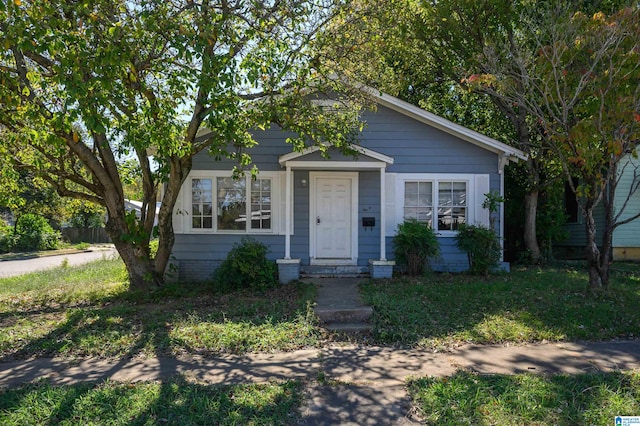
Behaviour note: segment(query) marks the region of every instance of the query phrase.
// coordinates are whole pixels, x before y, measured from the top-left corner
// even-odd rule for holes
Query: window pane
[[[438,201],[438,206],[447,206],[452,204],[453,198],[452,200],[451,183],[449,182],[439,182]]]
[[[203,228],[208,229],[212,229],[211,220],[206,220],[207,218],[211,219],[212,215],[211,207],[212,191],[212,179],[192,179],[192,228],[199,229]]]
[[[424,181],[416,182],[410,182],[405,182],[404,207],[404,219],[415,219],[432,227],[432,215],[433,195],[433,183]]]
[[[417,193],[415,194],[409,194],[405,193],[405,206],[410,207],[418,207],[419,205],[419,198]]]
[[[459,225],[461,224],[465,224],[466,222],[466,209],[464,208],[453,208],[452,211],[452,229],[455,230],[459,229]]]
[[[192,220],[192,227],[195,228],[201,228],[201,217],[193,217]]]
[[[405,194],[417,194],[418,192],[418,182],[405,182]]]
[[[426,206],[431,207],[432,205],[432,200],[433,196],[431,192],[427,192],[429,193],[421,193],[419,194],[418,203],[419,206]]]
[[[271,186],[271,179],[258,179],[252,183],[251,206],[251,229],[271,229],[271,194],[270,190]]]
[[[452,224],[451,209],[449,208],[438,208],[438,230],[452,230]]]
[[[212,228],[213,218],[211,217],[204,217],[203,220],[203,228]]]
[[[462,182],[453,182],[453,204],[461,206],[466,204],[466,183]]]
[[[466,182],[454,182],[440,181],[438,185],[438,230],[454,230],[458,229],[459,225],[466,223],[466,215],[467,209],[465,208],[466,204],[467,186]]]
[[[418,219],[418,215],[417,208],[413,207],[405,207],[404,210],[404,219]]]
[[[219,230],[245,230],[247,221],[246,214],[246,197],[245,188],[246,182],[244,179],[238,180],[231,178],[217,178],[217,224]]]

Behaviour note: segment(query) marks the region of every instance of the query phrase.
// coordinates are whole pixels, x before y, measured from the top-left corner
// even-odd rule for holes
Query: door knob
[[[319,215],[316,220],[316,223],[319,224],[320,224],[320,220]]]

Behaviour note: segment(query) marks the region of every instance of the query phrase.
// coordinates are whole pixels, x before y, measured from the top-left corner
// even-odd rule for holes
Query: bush
[[[265,245],[251,238],[245,237],[240,244],[235,244],[228,254],[226,258],[214,274],[214,279],[217,285],[221,287],[230,289],[249,288],[259,290],[263,290],[277,285],[277,268],[275,262],[268,260],[266,256],[268,249]]]
[[[5,219],[0,218],[0,253],[10,252],[12,229],[4,220]]]
[[[409,219],[398,226],[398,231],[394,239],[394,256],[399,265],[404,266],[408,275],[419,275],[423,274],[425,268],[429,257],[435,257],[439,255],[439,245],[435,233],[428,225],[421,223],[414,219]]]
[[[23,251],[52,250],[57,249],[61,243],[61,236],[59,232],[54,231],[46,219],[40,216],[32,214],[26,214],[18,218],[15,231],[15,235],[10,236],[11,240],[11,245],[10,249],[13,251]]]
[[[492,271],[497,269],[500,258],[501,250],[498,236],[490,229],[482,226],[470,225],[461,225],[455,238],[456,244],[458,248],[467,253],[469,265],[469,272],[476,274],[481,274],[485,275]]]

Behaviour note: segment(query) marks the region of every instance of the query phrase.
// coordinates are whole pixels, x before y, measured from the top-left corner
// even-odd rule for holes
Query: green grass
[[[18,276],[6,278],[0,278],[0,309],[7,310],[18,308],[32,309],[39,306],[49,306],[57,304],[73,304],[93,302],[101,302],[125,293],[128,286],[128,279],[126,271],[121,260],[106,259],[74,267],[62,266],[49,270]]]
[[[315,288],[309,285],[299,284],[278,287],[259,294],[248,292],[221,293],[207,284],[172,284],[147,294],[127,292],[126,272],[121,262],[106,260],[75,267],[69,267],[12,278],[0,279],[0,355],[3,360],[43,356],[77,357],[81,356],[118,357],[140,355],[161,355],[239,353],[254,351],[287,351],[309,346],[317,346],[322,336],[309,305],[315,294]]]
[[[414,403],[428,425],[613,425],[615,416],[632,416],[640,414],[640,372],[539,376],[526,374],[510,376],[498,375],[480,375],[459,370],[454,376],[445,378],[424,378],[409,382],[409,391]]]
[[[274,383],[259,385],[213,386],[190,383],[180,378],[164,383],[119,384],[112,382],[54,387],[44,383],[29,385],[19,389],[0,391],[0,423],[4,425],[48,424],[65,425],[155,425],[159,424],[178,425],[252,425],[295,424],[301,402],[302,388],[299,382]]]
[[[315,295],[315,287],[301,283],[278,287],[262,293],[247,291],[223,292],[209,284],[170,284],[149,293],[128,292],[127,277],[121,260],[103,260],[78,267],[64,267],[19,277],[0,279],[0,360],[21,359],[36,356],[85,356],[112,357],[195,354],[208,355],[227,353],[286,351],[323,345],[328,335],[317,325],[310,305]],[[610,289],[593,295],[586,291],[586,278],[583,273],[566,267],[518,269],[510,274],[487,277],[475,277],[467,275],[433,274],[416,280],[402,279],[366,283],[361,286],[365,301],[374,307],[373,336],[366,338],[369,344],[399,344],[434,349],[446,349],[465,343],[490,344],[572,340],[599,340],[636,337],[640,320],[640,274],[632,269],[614,273]]]
[[[613,274],[610,288],[594,295],[587,292],[586,275],[571,268],[531,268],[513,271],[509,274],[486,277],[476,277],[463,274],[433,274],[417,279],[399,279],[382,282],[368,282],[361,287],[365,302],[374,307],[374,337],[377,342],[414,345],[432,349],[443,349],[466,343],[491,344],[573,340],[600,340],[637,337],[640,316],[640,270],[636,268],[635,273]]]

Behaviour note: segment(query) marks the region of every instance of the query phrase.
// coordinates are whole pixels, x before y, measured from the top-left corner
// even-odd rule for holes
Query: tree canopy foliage
[[[529,158],[519,179],[526,189],[524,239],[534,261],[540,254],[536,230],[538,197],[542,192],[555,193],[548,185],[559,180],[571,182],[578,176],[580,184],[573,188],[586,220],[592,288],[608,281],[608,266],[613,228],[637,217],[634,213],[623,216],[620,210],[614,212],[613,199],[620,174],[619,165],[630,155],[635,155],[638,138],[640,75],[638,16],[638,3],[626,1],[592,1],[548,2],[489,0],[441,0],[436,2],[405,0],[387,2],[355,1],[350,18],[343,21],[348,30],[341,38],[343,51],[357,51],[360,60],[347,59],[343,62],[356,74],[394,90],[407,100],[490,135],[506,135],[513,144],[528,154]],[[596,243],[593,210],[600,202],[604,202],[607,220],[603,235],[601,257]],[[557,214],[542,216],[558,220]],[[476,107],[466,105],[471,99]]]
[[[15,0],[0,3],[0,123],[3,132],[0,153],[17,170],[27,170],[56,189],[60,195],[82,199],[104,206],[109,214],[106,228],[128,269],[132,288],[161,282],[174,240],[171,216],[180,187],[190,171],[193,156],[209,148],[213,155],[236,158],[240,170],[251,167],[250,148],[256,144],[250,130],[265,128],[275,123],[297,134],[289,140],[296,149],[326,141],[342,147],[355,138],[358,99],[350,97],[349,108],[322,110],[309,99],[309,89],[347,94],[340,80],[319,78],[332,71],[325,68],[318,33],[341,11],[342,0],[274,0],[257,2],[238,0],[111,0],[83,1]],[[134,157],[140,167],[144,207],[140,220],[127,216],[124,205],[123,175],[130,173],[121,160]],[[149,242],[153,229],[158,188],[164,183],[164,195],[158,217],[159,248],[154,260],[150,260]]]

